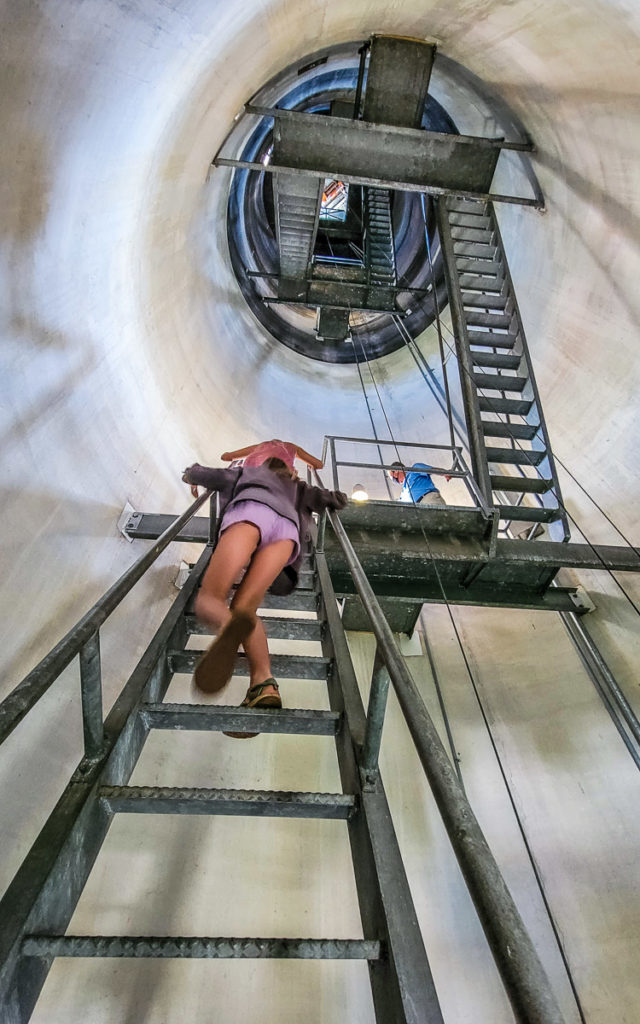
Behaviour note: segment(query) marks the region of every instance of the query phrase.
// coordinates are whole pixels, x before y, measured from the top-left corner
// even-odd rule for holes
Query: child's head
[[[292,479],[297,479],[297,472],[293,468],[289,466],[282,460],[276,457],[271,457],[264,462],[264,465],[279,476]]]

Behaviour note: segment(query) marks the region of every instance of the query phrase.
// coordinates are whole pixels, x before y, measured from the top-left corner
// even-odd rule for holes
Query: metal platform
[[[630,547],[530,540],[504,540],[497,538],[497,513],[461,506],[411,506],[394,502],[372,501],[362,504],[351,504],[338,515],[395,632],[411,633],[422,603],[448,603],[570,612],[587,611],[576,586],[550,586],[561,568],[639,572],[640,556]],[[326,530],[324,551],[334,587],[339,598],[346,598],[342,620],[347,629],[367,628],[344,556],[331,528]],[[177,517],[137,512],[125,527],[128,537],[155,540]],[[175,539],[206,544],[209,533],[209,518],[197,517]]]

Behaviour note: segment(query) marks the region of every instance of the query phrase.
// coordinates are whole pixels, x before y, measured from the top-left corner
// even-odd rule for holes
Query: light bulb
[[[356,483],[352,491],[351,496],[352,500],[359,502],[363,502],[368,501],[369,498],[368,493],[365,489],[362,484]]]

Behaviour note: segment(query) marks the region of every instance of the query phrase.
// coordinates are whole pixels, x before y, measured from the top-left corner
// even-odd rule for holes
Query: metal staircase
[[[438,222],[442,243],[473,465],[479,485],[488,501],[499,508],[501,520],[557,524],[549,530],[554,539],[568,539],[569,532],[554,461],[523,326],[493,205],[479,200],[449,199],[438,201]]]
[[[397,280],[393,234],[390,205],[390,193],[387,189],[364,188],[365,238],[365,261],[368,271],[369,293],[368,303],[373,307],[395,309],[395,287]]]
[[[263,618],[269,637],[320,642],[321,656],[276,655],[271,660],[276,677],[314,680],[328,685],[330,710],[246,708],[168,703],[164,698],[174,672],[192,672],[198,653],[185,648],[191,635],[211,632],[196,620],[191,609],[196,589],[212,552],[207,547],[149,648],[105,724],[105,738],[96,757],[84,757],[64,796],[1,904],[4,960],[0,968],[0,1019],[6,1024],[28,1022],[53,957],[364,959],[368,962],[377,1022],[440,1023],[442,1018],[384,791],[374,772],[363,778],[357,764],[357,751],[364,741],[366,719],[328,571],[307,557],[301,588],[287,598],[266,595],[265,607],[283,614]],[[117,814],[208,814],[339,819],[347,821],[364,937],[350,940],[258,937],[69,935],[64,932],[113,818]],[[332,793],[131,786],[127,784],[151,729],[335,736],[343,792]],[[57,855],[52,855],[51,830],[70,829]],[[241,655],[235,674],[246,674],[246,661]],[[80,794],[84,804],[74,820],[73,808]],[[315,619],[296,616],[297,611],[316,611]],[[41,870],[43,854],[49,861],[44,882]]]

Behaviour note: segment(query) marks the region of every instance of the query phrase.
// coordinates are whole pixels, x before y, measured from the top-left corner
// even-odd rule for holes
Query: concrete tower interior
[[[439,47],[430,91],[455,123],[472,124],[478,112],[450,68],[461,69],[511,111],[536,144],[530,162],[545,199],[545,210],[501,204],[499,217],[574,536],[594,544],[640,544],[640,353],[640,5],[629,0],[356,0],[342,4],[319,0],[0,0],[1,221],[3,511],[2,532],[1,698],[15,686],[145,548],[117,530],[121,509],[180,513],[190,501],[180,471],[193,461],[219,466],[221,452],[277,435],[318,454],[325,434],[371,437],[371,421],[356,364],[314,360],[277,340],[248,307],[231,264],[227,217],[232,168],[210,166],[245,104],[273,77],[325,48],[360,43],[376,32],[425,39]],[[639,772],[555,612],[456,606],[452,612],[478,687],[474,693],[446,608],[430,604],[406,660],[439,729],[445,726],[421,632],[426,628],[466,791],[542,960],[567,1023],[632,1024],[640,1018]],[[344,822],[320,820],[121,815],[115,818],[70,925],[74,934],[363,937]],[[173,1024],[180,1021],[370,1022],[375,1019],[366,965],[360,961],[57,959],[51,968],[31,1019],[38,1024]],[[393,693],[381,751],[381,768],[445,1024],[508,1024],[514,1017]],[[152,735],[132,778],[137,784],[328,791],[340,789],[333,748],[324,738],[268,735],[240,744],[217,733],[167,733]],[[0,748],[2,891],[8,886],[82,755],[77,664],[70,666]],[[105,712],[109,709],[177,592],[173,583],[181,559],[194,560],[191,546],[172,544],[101,631]],[[633,709],[640,714],[639,576],[582,570],[573,576],[595,605],[584,621]],[[447,444],[447,419],[403,346],[371,360],[378,390],[364,380],[379,436],[411,440]],[[376,646],[370,633],[348,637],[359,681],[366,691]],[[293,679],[282,691],[291,707],[325,707],[325,697]],[[438,373],[437,336],[432,324],[417,339],[425,358]],[[171,700],[190,701],[189,680],[172,682]],[[245,684],[234,679],[229,704],[242,697]]]

